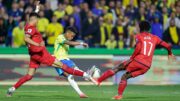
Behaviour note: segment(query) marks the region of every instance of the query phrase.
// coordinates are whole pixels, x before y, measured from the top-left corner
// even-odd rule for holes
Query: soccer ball
[[[101,73],[100,69],[95,66],[94,66],[89,70],[89,74],[94,78],[99,78]]]
[[[92,76],[94,78],[99,78],[100,76],[100,71],[101,73],[100,69],[96,68]]]

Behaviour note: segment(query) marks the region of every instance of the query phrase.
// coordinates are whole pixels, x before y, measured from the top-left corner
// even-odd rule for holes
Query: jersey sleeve
[[[160,43],[164,41],[159,38],[160,37],[155,36],[155,40],[157,40],[157,45],[158,45],[162,44]]]
[[[171,55],[172,54],[171,45],[167,43],[164,41],[163,40],[160,44],[160,46],[161,46],[167,49],[169,55]]]
[[[171,45],[162,40],[158,37],[156,37],[157,41],[157,45],[159,45],[167,49],[169,55],[172,54],[171,47]]]
[[[31,35],[31,36],[35,34],[35,29],[31,27],[29,27],[25,29],[25,34]]]
[[[60,44],[64,44],[64,43],[66,40],[64,36],[62,35],[60,35],[58,36],[56,41]]]
[[[131,57],[130,58],[130,59],[134,59],[136,55],[138,55],[140,53],[141,49],[141,44],[140,39],[137,35],[136,37],[136,46],[134,51]]]

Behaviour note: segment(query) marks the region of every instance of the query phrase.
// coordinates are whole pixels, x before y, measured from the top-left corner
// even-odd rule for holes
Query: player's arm
[[[176,59],[172,52],[172,50],[171,45],[162,40],[158,38],[159,45],[165,48],[166,48],[166,49],[168,52],[168,57],[170,60],[170,58],[174,60]]]
[[[166,48],[167,52],[168,50],[168,55],[171,55],[172,53],[171,45],[162,40],[158,37],[156,37],[157,43],[157,45],[159,45],[165,48]]]
[[[135,49],[130,59],[136,58],[134,57],[139,54],[141,50],[141,43],[139,41],[136,45]]]
[[[44,46],[44,42],[41,42],[40,44],[36,42],[35,42],[31,39],[31,35],[27,34],[26,33],[24,39],[26,43],[36,46]]]
[[[45,45],[43,40],[41,43],[34,42],[31,38],[31,34],[32,35],[35,33],[33,29],[31,28],[27,28],[29,29],[25,30],[25,34],[26,32],[24,39],[26,43],[36,46],[44,46]],[[35,12],[38,13],[40,8],[40,3],[39,5],[40,1],[37,1],[36,4],[36,8]]]
[[[40,1],[36,1],[36,6],[35,13],[38,13],[40,10]]]
[[[168,58],[171,59],[175,60],[176,59],[172,52],[171,45],[165,42],[166,41],[161,41],[159,45],[167,49],[168,53]]]
[[[141,50],[141,43],[138,39],[137,37],[136,40],[136,44],[135,49],[131,57],[129,58],[131,59],[135,58],[135,56],[139,54]]]
[[[166,41],[161,41],[159,45],[165,48],[166,48],[167,52],[168,50],[168,55],[171,55],[172,53],[171,45],[165,42]]]
[[[83,42],[71,41],[65,41],[64,43],[68,45],[74,46],[81,45],[85,47],[88,47],[88,44]]]

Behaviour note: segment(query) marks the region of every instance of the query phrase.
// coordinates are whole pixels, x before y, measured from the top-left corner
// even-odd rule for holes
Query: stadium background
[[[152,25],[151,32],[169,43],[173,46],[173,50],[177,58],[177,62],[167,61],[166,51],[159,46],[155,54],[151,70],[146,75],[130,80],[130,84],[148,84],[152,85],[159,84],[180,84],[180,63],[180,25],[180,2],[177,0],[40,0],[41,2],[40,21],[37,26],[43,36],[49,51],[53,54],[53,45],[55,38],[58,34],[62,34],[67,26],[73,26],[78,29],[79,33],[74,40],[87,42],[90,46],[89,50],[79,46],[70,48],[70,57],[76,62],[79,67],[85,71],[93,65],[97,65],[102,71],[102,72],[109,68],[113,67],[117,64],[126,59],[132,54],[135,43],[134,37],[139,31],[137,26],[139,21],[144,20],[148,20]],[[33,11],[34,4],[33,3],[34,0],[0,0],[0,84],[13,84],[20,77],[25,74],[28,67],[28,63],[29,59],[27,49],[25,46],[23,39],[24,34],[23,27],[29,13]],[[29,84],[50,84],[67,84],[64,77],[59,78],[54,69],[42,66],[35,75],[35,77]],[[110,84],[116,84],[119,82],[121,73],[119,73],[109,80]],[[81,83],[84,79],[77,78]]]
[[[157,85],[178,84],[180,84],[180,79],[179,81],[180,73],[180,67],[179,69],[180,61],[180,51],[178,50],[174,50],[174,52],[177,56],[177,62],[169,61],[167,59],[166,53],[167,54],[166,50],[156,50],[155,53],[156,54],[153,59],[153,62],[152,67],[148,73],[142,76],[129,80],[129,84],[136,84]],[[133,51],[132,49],[130,50],[125,49],[123,50],[116,49],[112,50],[104,49],[96,49],[92,48],[90,49],[71,49],[70,54],[71,52],[70,58],[75,61],[75,62],[81,69],[85,71],[89,69],[90,67],[94,65],[98,66],[101,70],[103,72],[106,70],[115,66],[119,63],[129,58],[129,57]],[[29,56],[27,54],[27,49],[25,48],[20,48],[11,50],[11,48],[2,48],[0,54],[0,68],[1,73],[0,78],[0,84],[3,85],[10,85],[17,81],[21,76],[25,75],[26,71],[28,67]],[[45,66],[40,66],[43,67],[38,69],[34,79],[28,83],[26,84],[33,85],[67,85],[67,80],[63,77],[60,78],[57,74],[55,70],[55,69]],[[120,72],[114,76],[110,79],[106,80],[108,81],[103,84],[118,84],[121,76],[123,72]],[[84,81],[85,80],[77,76],[76,80],[82,85],[91,85],[91,83]],[[48,48],[51,53],[53,53],[53,48]]]

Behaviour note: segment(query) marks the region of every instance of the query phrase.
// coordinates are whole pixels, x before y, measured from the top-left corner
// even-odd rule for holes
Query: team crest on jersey
[[[28,29],[28,31],[26,32],[31,33],[32,31],[32,29]]]

